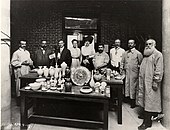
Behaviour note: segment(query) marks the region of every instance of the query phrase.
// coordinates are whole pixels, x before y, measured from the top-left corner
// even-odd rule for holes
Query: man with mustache
[[[49,57],[52,52],[47,46],[47,41],[43,41],[45,40],[41,41],[40,47],[37,49],[34,55],[34,64],[37,69],[39,65],[40,66],[47,66],[49,69],[50,65],[52,65],[51,61]]]
[[[126,78],[125,79],[125,95],[126,99],[127,99],[131,98],[130,99],[131,108],[135,108],[136,104],[136,90],[138,86],[138,81],[139,67],[142,61],[143,57],[141,53],[136,49],[135,50],[136,43],[135,45],[135,40],[133,39],[129,39],[128,44],[128,48],[129,48],[123,55],[121,63],[120,70],[121,74],[125,73]]]
[[[144,130],[152,126],[151,116],[155,116],[162,111],[161,102],[161,82],[163,75],[163,58],[162,53],[158,51],[155,47],[156,45],[156,41],[152,39],[150,39],[146,41],[144,52],[144,57],[140,67],[139,76],[139,82],[138,101],[139,105],[144,109],[144,116],[143,123],[137,128],[140,130]]]
[[[21,40],[19,44],[19,49],[14,52],[12,56],[11,63],[14,68],[15,79],[16,85],[16,93],[17,101],[17,105],[19,105],[20,95],[19,88],[20,90],[20,78],[21,76],[29,73],[30,67],[31,66],[33,66],[33,61],[31,60],[29,51],[26,50],[26,41]]]
[[[122,56],[125,51],[124,49],[120,47],[121,43],[120,39],[116,39],[114,45],[114,46],[110,51],[110,55],[111,63],[110,67],[111,69],[116,71],[119,72],[120,72],[120,68],[118,67],[120,67],[120,63],[122,58]]]
[[[100,70],[104,71],[107,66],[109,62],[109,56],[104,50],[104,45],[103,44],[99,44],[98,47],[98,52],[96,53],[95,54],[93,59],[93,63],[94,67],[96,70]]]

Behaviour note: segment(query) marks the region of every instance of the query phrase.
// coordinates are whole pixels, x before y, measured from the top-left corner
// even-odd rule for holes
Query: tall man
[[[33,66],[33,61],[31,60],[29,51],[26,50],[26,41],[20,41],[19,48],[19,49],[14,52],[12,56],[11,63],[14,68],[15,79],[16,85],[16,96],[19,97],[20,95],[19,91],[20,87],[20,81],[19,77],[21,77],[21,76],[29,73],[30,67],[32,64]]]
[[[119,68],[120,70],[119,66],[120,68],[120,64],[123,54],[125,51],[124,49],[120,47],[121,43],[120,39],[116,39],[114,44],[114,48],[111,49],[110,52],[111,65],[110,68],[118,72],[120,71]]]
[[[98,52],[96,53],[95,54],[93,58],[93,63],[94,67],[96,70],[100,70],[106,68],[109,62],[109,57],[107,53],[105,52],[104,51],[104,45],[103,44],[99,44],[98,47]]]
[[[125,97],[130,97],[131,104],[131,108],[134,108],[136,104],[136,100],[135,102],[136,96],[136,90],[138,86],[138,81],[139,67],[142,61],[143,57],[141,53],[137,50],[135,48],[135,40],[131,39],[128,42],[128,46],[129,50],[126,51],[123,55],[121,63],[121,74],[123,70],[123,72],[124,72],[126,76],[125,81]]]
[[[58,64],[61,68],[61,64],[65,62],[69,68],[70,66],[71,68],[72,59],[70,49],[69,51],[66,47],[65,49],[65,45],[64,47],[65,44],[63,40],[60,40],[58,44],[59,45],[59,49],[57,49],[55,53],[57,54],[55,54],[56,56],[57,66]]]
[[[50,62],[49,55],[53,52],[51,50],[47,48],[47,43],[46,45],[47,42],[46,41],[42,41],[40,46],[41,47],[37,49],[34,56],[34,63],[35,67],[41,66],[45,66],[49,67],[51,64],[51,60]]]
[[[154,116],[162,111],[161,102],[161,82],[163,75],[163,58],[162,53],[158,51],[155,47],[156,45],[156,41],[152,39],[150,39],[146,41],[144,52],[144,58],[141,64],[139,74],[139,84],[138,101],[139,105],[143,108],[144,108],[144,119],[142,125],[141,125],[137,128],[140,130],[144,130],[152,126],[151,116]]]

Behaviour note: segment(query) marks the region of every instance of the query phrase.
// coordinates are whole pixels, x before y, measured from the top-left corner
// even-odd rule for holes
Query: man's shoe
[[[143,115],[139,115],[138,118],[140,119],[144,119],[144,116]]]
[[[135,99],[131,99],[131,108],[135,108],[136,106]]]
[[[138,130],[144,130],[151,127],[152,126],[146,125],[143,123],[138,127]]]

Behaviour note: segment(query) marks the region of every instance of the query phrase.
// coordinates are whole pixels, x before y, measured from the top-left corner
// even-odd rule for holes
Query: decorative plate
[[[75,69],[71,72],[71,77],[72,81],[75,85],[82,86],[86,83],[88,83],[90,79],[91,75],[90,71],[85,67],[81,66]]]

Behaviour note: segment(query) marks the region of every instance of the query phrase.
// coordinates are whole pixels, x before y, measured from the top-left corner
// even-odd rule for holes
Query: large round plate
[[[90,71],[85,67],[81,66],[73,70],[73,72],[71,72],[71,77],[72,81],[75,85],[82,86],[86,83],[88,83],[90,79],[91,75]]]

